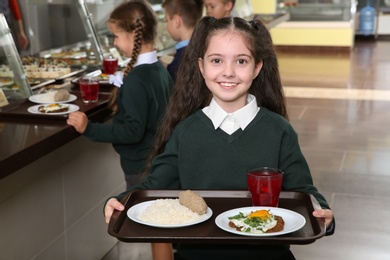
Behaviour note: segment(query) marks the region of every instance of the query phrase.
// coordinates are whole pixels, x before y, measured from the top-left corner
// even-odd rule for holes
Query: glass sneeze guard
[[[103,50],[102,50],[100,41],[92,21],[92,15],[88,8],[87,3],[83,0],[76,0],[77,8],[81,17],[82,22],[93,50],[94,50],[95,54],[98,64],[102,64],[103,60]]]
[[[1,63],[5,62],[5,64],[1,64],[4,71],[6,69],[7,77],[14,81],[17,87],[9,89],[3,86],[2,88],[9,102],[11,103],[16,100],[20,100],[25,99],[32,95],[32,92],[27,77],[23,68],[21,60],[13,38],[10,30],[4,15],[0,12],[0,46],[1,56],[5,55],[5,59],[1,59]]]

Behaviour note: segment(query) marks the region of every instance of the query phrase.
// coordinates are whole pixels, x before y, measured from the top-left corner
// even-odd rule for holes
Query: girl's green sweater
[[[165,68],[159,61],[151,64],[143,64],[135,67],[124,79],[123,85],[118,89],[116,103],[118,106],[119,112],[114,115],[112,124],[105,124],[89,122],[84,135],[92,141],[112,143],[113,147],[120,155],[122,162],[130,164],[134,161],[146,160],[149,154],[154,141],[154,138],[157,128],[164,113],[173,87],[173,81]],[[134,169],[134,171],[126,174],[134,174],[138,173],[138,169]]]
[[[176,127],[162,154],[156,157],[152,164],[151,170],[144,182],[130,189],[129,191],[141,189],[198,189],[247,190],[246,172],[251,169],[262,167],[270,167],[282,169],[284,172],[282,189],[289,191],[302,191],[313,195],[323,208],[330,208],[325,199],[317,190],[313,184],[309,168],[300,148],[297,135],[290,124],[282,117],[262,107],[254,120],[243,130],[239,129],[230,136],[220,129],[215,130],[210,119],[200,110],[187,118]],[[124,192],[118,197],[119,201],[128,192]]]

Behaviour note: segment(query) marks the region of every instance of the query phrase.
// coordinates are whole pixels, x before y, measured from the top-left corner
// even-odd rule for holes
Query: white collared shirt
[[[157,56],[157,52],[155,51],[151,51],[153,52],[148,52],[140,54],[138,56],[136,64],[133,66],[135,67],[139,65],[146,64],[150,64],[154,63],[158,61]]]
[[[202,109],[202,110],[211,120],[213,124],[215,129],[220,128],[225,132],[230,135],[236,131],[240,128],[244,130],[255,117],[260,109],[257,105],[256,99],[252,94],[248,94],[247,100],[248,104],[242,108],[238,110],[233,113],[228,113],[223,110],[217,103],[213,98],[210,103],[210,105]]]
[[[143,53],[138,55],[137,61],[135,65],[133,66],[135,67],[139,65],[146,64],[151,64],[157,62],[157,53],[156,51],[152,51],[152,52]],[[109,83],[114,85],[119,88],[122,86],[123,82],[124,73],[122,71],[118,71],[113,75],[109,75]]]

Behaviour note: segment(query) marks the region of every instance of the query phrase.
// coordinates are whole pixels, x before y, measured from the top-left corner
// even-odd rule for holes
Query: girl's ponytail
[[[138,56],[141,50],[143,35],[143,27],[141,21],[138,19],[136,20],[135,31],[134,45],[133,49],[132,56],[124,72],[124,77],[126,77],[134,67],[135,64],[138,58]],[[108,107],[115,113],[119,112],[118,111],[118,107],[115,101],[116,100],[118,88],[116,86],[111,93],[111,95],[109,99]]]

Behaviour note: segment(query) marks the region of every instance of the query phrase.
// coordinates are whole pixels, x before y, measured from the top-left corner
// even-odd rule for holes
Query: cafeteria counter
[[[117,194],[125,189],[123,173],[120,167],[119,157],[110,144],[92,142],[80,135],[70,126],[66,125],[66,117],[34,117],[26,113],[26,107],[35,105],[27,100],[18,106],[0,113],[0,213],[0,228],[1,232],[0,243],[0,259],[101,259],[115,244],[117,240],[107,234],[107,227],[102,212],[105,201],[110,195]],[[107,97],[102,96],[99,103],[92,105],[78,104],[88,115],[92,120],[107,122],[111,119],[106,107]]]

